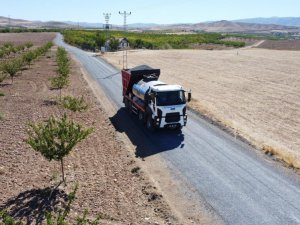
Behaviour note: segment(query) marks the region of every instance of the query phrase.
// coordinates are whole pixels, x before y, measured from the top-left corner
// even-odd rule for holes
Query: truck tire
[[[145,122],[145,113],[139,110],[138,115],[138,119],[143,125]]]
[[[132,102],[129,101],[128,104],[128,108],[129,114],[133,114],[132,106]]]
[[[127,109],[129,107],[129,103],[127,98],[124,97],[124,104]]]
[[[183,127],[184,126],[179,125],[176,129],[177,131],[181,131]]]
[[[152,115],[148,115],[146,123],[146,126],[149,131],[154,132],[156,129],[154,125],[154,122],[151,116]]]

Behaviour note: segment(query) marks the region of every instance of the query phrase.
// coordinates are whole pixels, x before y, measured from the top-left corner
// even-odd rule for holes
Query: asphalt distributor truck
[[[186,99],[185,92],[180,85],[169,85],[158,80],[160,75],[160,69],[154,69],[146,65],[142,65],[131,69],[123,69],[122,72],[123,96],[123,102],[130,113],[134,113],[138,115],[138,118],[141,122],[146,123],[147,128],[153,131],[159,128],[168,128],[181,130],[180,129],[187,124],[186,104],[191,98],[191,94],[189,91],[187,100]]]

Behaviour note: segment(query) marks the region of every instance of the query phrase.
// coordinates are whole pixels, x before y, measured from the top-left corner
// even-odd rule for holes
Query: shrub
[[[5,79],[7,76],[8,75],[0,72],[0,83],[2,83]],[[1,67],[0,69],[1,71]]]
[[[32,42],[26,42],[25,45],[26,48],[28,49],[32,47],[33,46]]]
[[[81,112],[87,110],[88,106],[83,97],[82,95],[80,98],[78,98],[70,96],[65,96],[60,100],[63,107],[72,111],[73,112]]]

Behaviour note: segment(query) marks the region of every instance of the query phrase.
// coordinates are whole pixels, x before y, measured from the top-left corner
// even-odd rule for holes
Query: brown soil
[[[265,42],[258,46],[258,48],[270,49],[277,50],[287,50],[296,51],[300,51],[300,40],[277,40],[279,41],[271,40],[266,40]]]
[[[275,154],[292,166],[300,168],[300,97],[299,93],[300,87],[299,71],[300,65],[300,53],[296,51],[281,51],[244,48],[246,49],[220,51],[186,50],[166,50],[152,51],[144,50],[128,52],[128,68],[142,64],[146,64],[162,70],[161,80],[171,84],[177,83],[181,85],[187,90],[191,89],[193,94],[193,100],[189,106],[210,118],[221,123],[232,130],[234,135],[241,136],[253,144],[271,154]],[[122,52],[104,54],[103,58],[121,69]]]
[[[53,103],[59,92],[55,90],[49,90],[49,77],[54,76],[57,66],[55,62],[55,48],[46,56],[35,62],[31,69],[23,71],[21,75],[15,78],[14,85],[10,85],[10,79],[5,80],[4,84],[0,87],[0,91],[5,93],[5,97],[0,97],[0,108],[3,118],[0,122],[0,210],[4,208],[9,209],[14,217],[32,223],[41,223],[45,211],[59,208],[68,192],[78,183],[79,189],[71,213],[73,217],[82,213],[86,208],[90,211],[89,215],[95,216],[100,213],[103,217],[101,224],[178,224],[177,219],[173,216],[169,207],[160,193],[153,185],[135,161],[133,154],[123,147],[123,143],[118,137],[107,115],[92,93],[83,76],[79,67],[73,61],[72,66],[71,85],[62,91],[64,95],[84,96],[89,105],[88,112],[78,113],[72,116],[74,120],[87,127],[95,127],[95,132],[77,146],[65,160],[65,169],[68,186],[62,188],[53,194],[56,201],[47,201],[50,192],[48,188],[58,183],[60,179],[60,164],[56,162],[48,162],[40,154],[33,151],[24,141],[26,137],[26,123],[30,121],[39,122],[46,120],[51,115],[59,116],[65,111]],[[36,38],[34,43],[39,44],[39,38]]]
[[[0,36],[0,45],[6,42],[11,42],[16,44],[20,44],[31,41],[34,45],[39,46],[49,41],[51,41],[55,38],[56,34],[57,33],[51,32],[45,32],[43,33],[21,33],[23,34],[17,33],[1,33]]]

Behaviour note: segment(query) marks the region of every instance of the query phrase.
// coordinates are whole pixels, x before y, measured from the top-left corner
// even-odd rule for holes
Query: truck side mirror
[[[188,92],[188,97],[187,101],[190,102],[191,100],[191,96],[192,98],[191,92]]]

